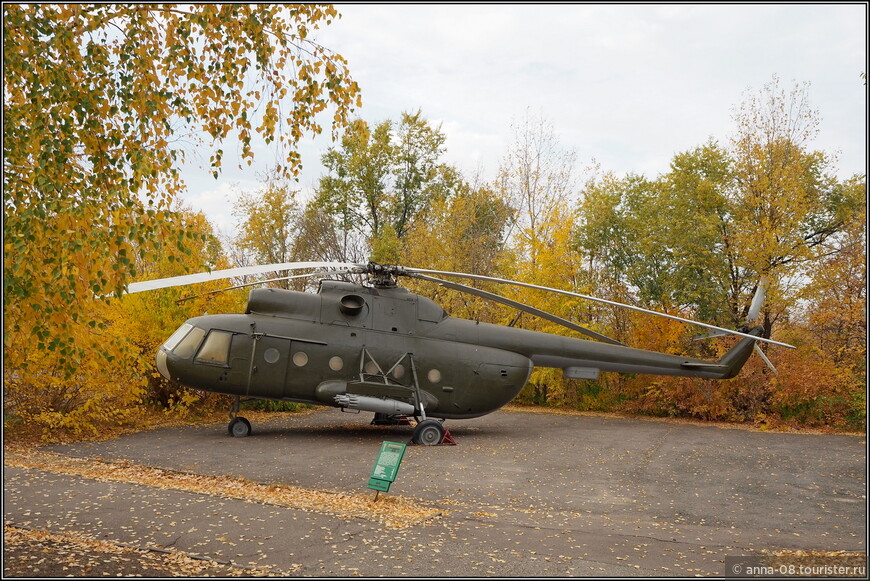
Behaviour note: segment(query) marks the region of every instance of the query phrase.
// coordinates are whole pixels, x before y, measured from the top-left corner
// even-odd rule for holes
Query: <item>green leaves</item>
[[[431,126],[418,111],[412,114],[404,113],[399,123],[387,120],[372,127],[362,119],[352,122],[342,139],[340,148],[333,148],[322,156],[322,162],[329,172],[319,183],[314,207],[334,216],[342,229],[355,231],[388,254],[387,248],[395,248],[398,240],[405,237],[414,219],[439,199],[449,197],[459,182],[456,170],[441,162],[446,138],[439,127]]]

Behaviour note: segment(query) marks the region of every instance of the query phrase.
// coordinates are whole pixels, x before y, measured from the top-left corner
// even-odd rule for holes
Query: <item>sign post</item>
[[[406,448],[406,444],[384,441],[381,446],[379,453],[370,478],[368,482],[368,488],[376,490],[376,498],[380,491],[388,492],[392,483],[394,482],[402,459]]]

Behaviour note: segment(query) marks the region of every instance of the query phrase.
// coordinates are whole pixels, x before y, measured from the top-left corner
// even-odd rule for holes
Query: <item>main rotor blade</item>
[[[543,290],[565,295],[625,308],[648,314],[659,316],[715,330],[722,331],[728,334],[751,338],[755,340],[795,349],[793,345],[759,337],[738,331],[727,329],[704,323],[635,306],[563,290],[522,282],[479,275],[422,269],[410,268],[404,268],[409,273],[422,273],[456,277],[518,286]]]
[[[341,269],[358,268],[362,265],[349,263],[327,262],[289,262],[228,269],[198,273],[131,283],[128,288],[128,294],[171,287],[200,283],[268,272],[322,268],[332,268]]]
[[[522,303],[517,302],[499,295],[464,285],[425,275],[415,272],[409,272],[408,275],[414,278],[435,282],[449,288],[481,297],[496,302],[510,306],[566,327],[585,335],[607,343],[625,346],[621,342],[585,328],[565,319]]]
[[[710,332],[703,333],[693,336],[691,340],[694,341],[708,340],[714,338],[722,337],[730,334],[725,332],[719,331],[708,331]]]
[[[348,269],[341,271],[319,271],[303,274],[276,278],[236,285],[195,295],[189,296],[176,300],[176,304],[197,298],[236,289],[279,281],[326,275],[342,275],[352,273]]]

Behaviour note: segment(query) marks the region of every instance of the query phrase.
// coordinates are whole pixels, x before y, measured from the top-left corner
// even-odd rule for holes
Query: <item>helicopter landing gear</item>
[[[231,419],[228,425],[228,432],[231,437],[246,437],[250,435],[252,430],[250,422],[246,418],[235,415],[238,413],[240,405],[240,397],[237,396],[235,399],[229,415]]]
[[[441,423],[436,420],[428,419],[418,423],[413,432],[412,438],[412,442],[416,444],[427,445],[437,445],[441,443],[445,435],[445,429]]]
[[[245,437],[250,435],[252,427],[249,421],[243,417],[235,417],[229,422],[228,429],[229,434],[234,437]]]

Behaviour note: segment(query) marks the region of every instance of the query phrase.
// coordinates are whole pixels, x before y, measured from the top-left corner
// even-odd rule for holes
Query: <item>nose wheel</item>
[[[229,422],[228,427],[229,436],[238,437],[246,437],[250,435],[252,427],[249,421],[243,417],[235,417]]]
[[[250,435],[252,430],[250,422],[246,418],[235,415],[238,413],[240,405],[240,397],[236,397],[230,412],[229,411],[229,416],[231,419],[228,425],[228,432],[231,437],[246,437]]]

